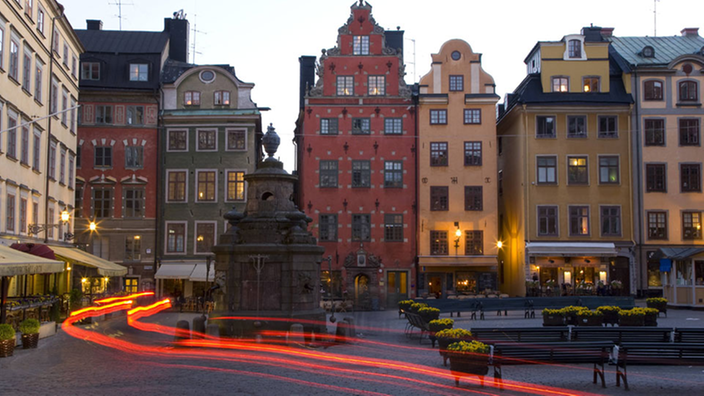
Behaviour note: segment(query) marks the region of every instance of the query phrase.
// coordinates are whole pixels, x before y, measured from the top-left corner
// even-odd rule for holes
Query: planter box
[[[543,315],[543,326],[564,326],[565,322],[565,320],[564,316],[560,315]]]
[[[658,314],[646,314],[644,318],[644,326],[649,326],[656,327],[657,325]]]
[[[36,334],[24,334],[21,336],[22,344],[23,349],[32,349],[37,348],[39,339],[39,335],[38,333]]]
[[[619,326],[644,326],[645,324],[645,316],[619,316]]]
[[[14,351],[16,340],[17,339],[9,339],[11,340],[6,340],[0,341],[0,357],[8,357],[12,356]]]
[[[576,313],[570,313],[566,315],[565,316],[565,324],[568,325],[577,325],[577,317]]]
[[[602,316],[595,316],[579,317],[578,315],[577,320],[577,325],[580,326],[602,326],[604,322],[604,317]]]
[[[603,317],[603,323],[607,325],[609,324],[614,325],[618,324],[619,322],[619,317],[618,312],[604,312]]]
[[[489,360],[488,355],[452,352],[447,352],[450,360],[450,371],[455,378],[456,384],[458,387],[460,378],[467,375],[475,375],[479,376],[482,384],[483,385],[484,376],[488,373]]]
[[[667,303],[647,303],[647,307],[650,308],[658,309],[659,313],[664,313],[667,317]]]
[[[473,338],[437,338],[438,345],[439,349],[439,353],[443,358],[443,365],[447,365],[448,354],[447,347],[451,344],[457,342],[464,341],[471,342]]]

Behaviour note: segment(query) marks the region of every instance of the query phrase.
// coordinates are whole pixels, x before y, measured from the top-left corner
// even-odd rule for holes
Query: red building
[[[326,248],[324,259],[330,257],[332,273],[328,271],[327,259],[322,262],[324,297],[353,300],[359,309],[376,309],[395,306],[397,301],[414,295],[416,244],[416,109],[410,89],[404,81],[403,46],[403,31],[386,31],[377,24],[371,14],[371,6],[361,1],[352,5],[350,19],[338,30],[337,47],[324,51],[316,68],[318,77],[316,85],[307,90],[306,81],[312,82],[313,57],[301,57],[302,88],[307,92],[302,103],[296,134],[298,174],[300,178],[298,197],[299,206],[313,219],[312,228],[320,244]]]

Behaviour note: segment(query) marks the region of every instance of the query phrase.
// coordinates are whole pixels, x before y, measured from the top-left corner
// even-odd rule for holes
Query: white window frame
[[[197,232],[199,224],[214,224],[213,246],[216,246],[218,242],[217,241],[218,238],[217,221],[194,221],[193,245],[193,254],[198,256],[209,255],[213,252],[197,252],[198,242],[197,240],[198,236],[198,232]]]
[[[166,176],[164,181],[165,185],[165,202],[170,203],[189,203],[189,169],[166,169]],[[184,172],[186,176],[185,180],[184,201],[169,200],[169,174],[178,172]]]
[[[44,67],[44,63],[40,60],[38,55],[35,60],[35,79],[34,96],[35,100],[41,104],[43,103],[43,83]]]
[[[218,169],[214,168],[210,169],[195,169],[194,190],[195,193],[194,198],[194,203],[202,203],[213,204],[218,203],[219,174]],[[199,200],[198,193],[199,173],[211,172],[215,174],[214,196],[214,200]]]
[[[210,128],[196,128],[196,143],[195,141],[196,148],[195,152],[217,152],[218,150],[219,131],[217,127],[214,127]],[[211,149],[201,149],[199,146],[200,141],[199,139],[199,135],[201,131],[207,132],[208,131],[214,131],[215,135],[215,147]]]
[[[226,128],[225,133],[225,151],[236,151],[240,152],[247,151],[248,143],[249,145],[248,138],[248,130],[245,128]],[[243,149],[230,148],[228,144],[229,144],[229,136],[230,132],[244,132],[245,140],[245,144]]]
[[[187,246],[188,234],[188,221],[165,221],[164,244],[164,255],[186,255],[188,250]],[[181,224],[185,225],[184,230],[184,247],[183,251],[177,252],[168,252],[168,236],[169,236],[168,232],[170,224]]]
[[[188,152],[189,150],[190,130],[187,128],[170,128],[172,129],[167,129],[167,133],[166,140],[167,140],[166,149],[167,152]],[[186,133],[186,148],[182,150],[180,149],[170,149],[170,136],[171,132],[176,132],[178,131],[185,131]]]
[[[129,82],[149,82],[149,63],[129,63]],[[141,79],[143,72],[142,67],[146,67],[145,75],[146,79]],[[136,73],[134,76],[133,74],[132,67],[136,67]],[[133,76],[138,77],[135,79],[133,79]]]
[[[225,185],[224,192],[224,202],[231,203],[243,203],[247,202],[247,190],[248,186],[246,181],[247,180],[243,181],[244,185],[244,200],[232,200],[228,199],[229,178],[229,174],[235,172],[242,172],[246,177],[247,173],[247,169],[225,169],[225,177],[224,181]]]

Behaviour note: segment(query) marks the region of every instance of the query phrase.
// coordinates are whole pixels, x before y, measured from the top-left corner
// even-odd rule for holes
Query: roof
[[[165,32],[123,31],[85,30],[75,30],[76,35],[79,37],[87,52],[102,53],[123,53],[138,54],[161,53],[164,49],[169,39],[169,34]]]
[[[234,76],[237,81],[243,82],[237,78],[234,67],[228,64],[212,65],[206,65],[192,64],[168,59],[164,65],[161,78],[163,83],[173,83],[184,73],[192,68],[204,66],[217,67]]]
[[[698,35],[694,36],[644,37],[612,37],[611,42],[612,46],[621,57],[629,64],[635,66],[662,65],[667,65],[679,56],[697,54],[701,55],[701,52],[704,47],[704,38]],[[654,57],[648,58],[642,56],[642,49],[647,46],[651,46],[654,50]]]

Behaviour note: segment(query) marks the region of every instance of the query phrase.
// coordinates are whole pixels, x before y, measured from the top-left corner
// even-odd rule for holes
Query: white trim
[[[195,145],[195,151],[198,152],[217,152],[218,150],[219,132],[218,128],[207,128],[199,127],[201,128],[196,128]],[[203,149],[199,148],[199,133],[202,131],[214,131],[215,133],[215,148],[213,149]]]
[[[218,169],[212,168],[214,169],[195,169],[194,190],[194,203],[218,203],[218,186],[219,176]],[[199,178],[198,179],[199,174],[205,172],[213,172],[215,175],[214,198],[214,200],[200,200],[198,196],[199,192],[198,188]]]
[[[236,127],[230,128],[225,128],[225,151],[232,152],[246,152],[249,144],[248,129],[243,127],[244,128]],[[245,139],[245,144],[244,149],[232,149],[228,147],[229,139],[229,133],[237,131],[244,131]]]
[[[188,221],[165,221],[164,246],[164,255],[187,255],[188,225]],[[184,231],[184,250],[181,252],[168,252],[168,229],[170,224],[185,224]]]
[[[186,128],[168,128],[166,134],[166,151],[169,152],[188,152],[189,150],[190,131]],[[186,133],[186,146],[185,150],[173,150],[169,149],[170,145],[170,133],[173,131],[185,131]]]
[[[209,252],[197,252],[197,243],[198,245],[197,239],[198,235],[197,229],[199,224],[214,224],[214,231],[213,240],[214,246],[217,245],[217,238],[218,234],[217,225],[218,221],[195,221],[194,225],[193,242],[193,255],[209,255],[213,253]]]
[[[168,203],[189,203],[189,169],[166,169],[165,186],[165,201]],[[169,174],[177,172],[184,172],[186,175],[185,182],[184,201],[169,200]]]
[[[244,200],[228,200],[229,177],[229,173],[234,172],[243,172],[247,176],[247,169],[225,169],[224,188],[224,202],[243,203],[247,203],[247,195],[248,185],[246,181],[244,181]]]
[[[587,58],[584,43],[585,37],[581,35],[575,35],[566,35],[563,39],[565,47],[563,55],[563,60],[568,61],[574,61],[587,60]],[[580,42],[581,49],[580,51],[581,57],[577,58],[571,58],[569,55],[569,42],[572,40],[576,40]]]

